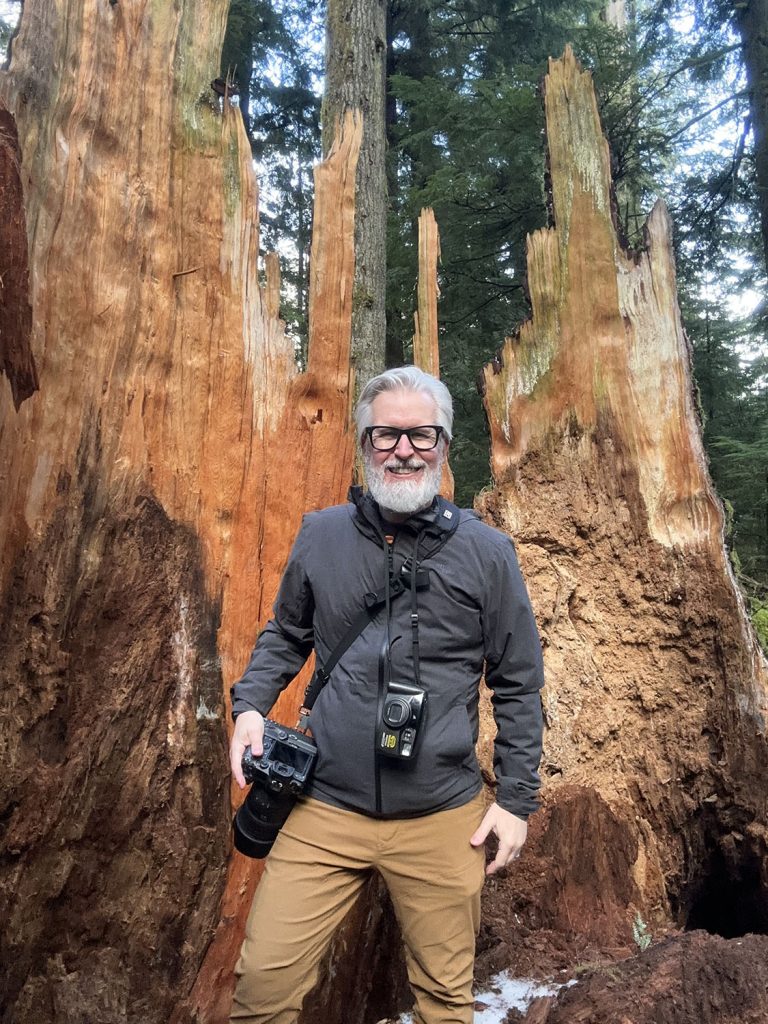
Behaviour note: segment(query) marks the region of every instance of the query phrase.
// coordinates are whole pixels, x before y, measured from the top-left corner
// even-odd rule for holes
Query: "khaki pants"
[[[415,1024],[473,1024],[472,975],[485,861],[483,848],[475,849],[468,842],[485,813],[482,793],[462,807],[419,818],[384,821],[333,807],[312,799],[303,800],[294,809],[275,843],[254,899],[239,960],[231,1021],[252,1024],[295,1024],[304,999],[316,981],[319,962],[335,930],[353,904],[371,869],[377,869],[387,884],[404,939],[408,973],[415,1000]]]

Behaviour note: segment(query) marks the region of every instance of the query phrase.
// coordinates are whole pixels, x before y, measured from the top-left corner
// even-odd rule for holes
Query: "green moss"
[[[768,655],[768,604],[761,604],[757,609],[752,611],[752,622],[757,634],[759,641],[764,652]]]
[[[367,289],[359,285],[353,290],[352,305],[353,312],[357,312],[363,309],[373,309],[375,304],[375,298]]]
[[[210,83],[217,76],[226,18],[213,19],[210,7],[197,0],[185,0],[179,25],[174,63],[175,90],[177,106],[177,126],[180,130],[180,142],[184,149],[206,150],[217,146],[221,117],[218,103],[210,90]],[[152,16],[157,18],[176,17],[177,4],[154,0]]]

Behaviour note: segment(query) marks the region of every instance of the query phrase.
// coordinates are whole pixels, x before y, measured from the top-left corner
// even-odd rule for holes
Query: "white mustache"
[[[384,469],[396,469],[415,470],[425,468],[427,464],[423,460],[415,459],[410,457],[406,460],[388,460],[384,465]]]

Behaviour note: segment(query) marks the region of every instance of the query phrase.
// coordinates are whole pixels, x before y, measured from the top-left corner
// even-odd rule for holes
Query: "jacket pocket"
[[[444,713],[435,732],[435,753],[436,761],[443,765],[458,765],[466,763],[474,759],[474,746],[471,727],[465,705],[462,703],[448,708]]]
[[[347,690],[341,695],[332,679],[323,689],[312,711],[310,726],[319,751],[314,773],[314,780],[323,790],[352,805],[367,807],[373,803],[374,742],[372,717],[365,696]]]

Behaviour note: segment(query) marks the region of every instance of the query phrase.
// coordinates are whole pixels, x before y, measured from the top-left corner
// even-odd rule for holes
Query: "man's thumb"
[[[470,844],[474,846],[479,846],[485,841],[491,829],[491,823],[486,816],[470,839]]]

